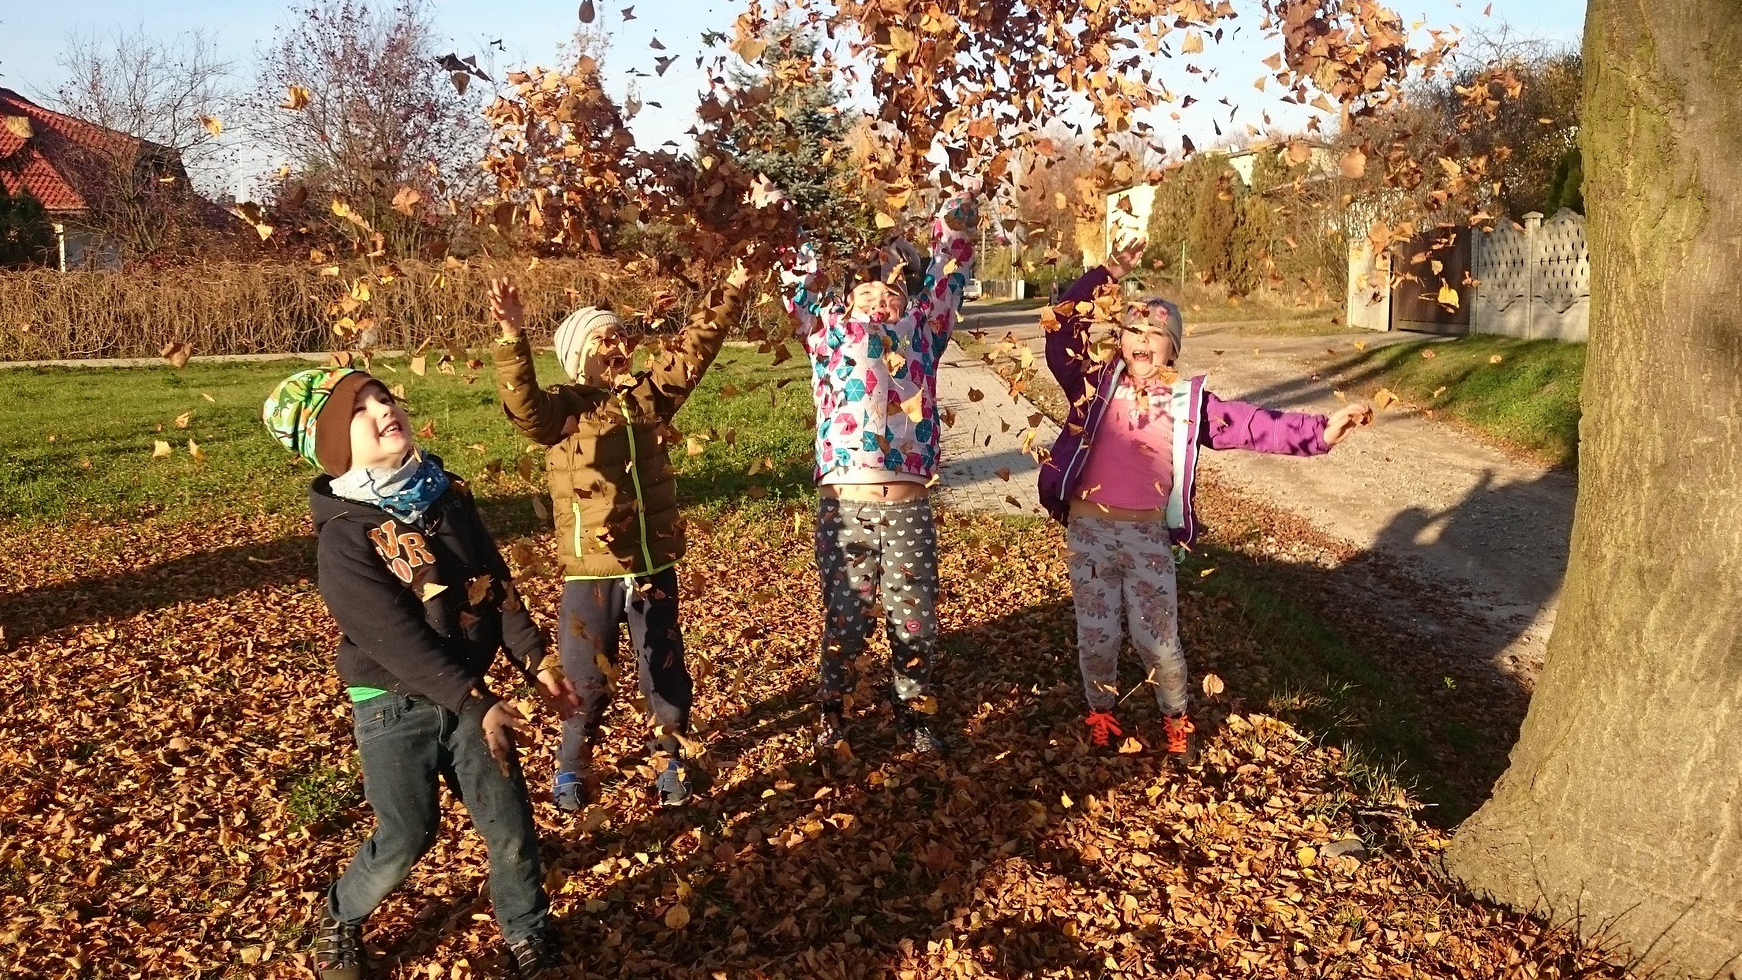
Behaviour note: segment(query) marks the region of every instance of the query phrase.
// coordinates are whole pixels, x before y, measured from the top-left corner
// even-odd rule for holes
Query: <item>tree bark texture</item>
[[[1579,917],[1583,932],[1625,940],[1643,967],[1667,976],[1742,977],[1742,0],[1591,0],[1586,22],[1583,151],[1592,281],[1590,348],[1583,388],[1579,488],[1567,580],[1546,664],[1508,768],[1487,804],[1461,827],[1447,856],[1449,868],[1480,894],[1517,907]]]

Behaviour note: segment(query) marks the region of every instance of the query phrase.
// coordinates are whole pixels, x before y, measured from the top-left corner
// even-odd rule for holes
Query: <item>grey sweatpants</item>
[[[1118,700],[1117,655],[1127,629],[1163,713],[1184,713],[1188,700],[1187,667],[1179,638],[1175,565],[1168,531],[1163,521],[1117,521],[1072,515],[1067,530],[1068,561],[1077,625],[1079,663],[1091,711],[1109,711]]]
[[[930,672],[937,639],[936,603],[938,588],[936,529],[929,500],[884,503],[846,501],[821,498],[815,540],[825,611],[822,642],[819,700],[828,707],[857,685],[852,666],[866,648],[873,627],[873,608],[881,601],[891,651],[894,692],[903,703],[930,694]]]

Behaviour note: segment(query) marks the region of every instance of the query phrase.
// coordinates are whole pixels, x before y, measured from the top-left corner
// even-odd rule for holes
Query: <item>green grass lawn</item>
[[[1472,334],[1449,342],[1426,340],[1391,345],[1333,359],[1329,368],[1346,384],[1365,394],[1384,386],[1411,403],[1460,422],[1553,466],[1574,467],[1577,460],[1580,387],[1585,365],[1586,344],[1549,340],[1532,340]]]
[[[312,471],[272,440],[260,420],[261,404],[277,381],[310,363],[288,360],[118,369],[15,369],[0,373],[0,452],[9,464],[0,470],[0,520],[51,521],[84,518],[111,520],[186,510],[193,514],[269,511],[304,506]],[[795,358],[779,366],[743,347],[727,349],[675,422],[686,435],[716,434],[695,457],[680,447],[674,454],[689,501],[708,504],[728,502],[755,492],[776,500],[809,494],[812,412],[804,362]],[[420,444],[441,456],[450,469],[473,480],[481,496],[526,496],[543,486],[543,452],[516,433],[503,417],[490,368],[415,376],[402,359],[377,359],[372,371],[387,384],[402,386],[413,424],[421,431]],[[540,380],[552,383],[561,377],[552,355],[539,357]],[[750,476],[749,471],[759,460],[773,463],[772,471]],[[521,457],[531,460],[530,481],[519,478]],[[157,441],[170,445],[169,457],[153,458]],[[192,438],[204,458],[189,453]]]

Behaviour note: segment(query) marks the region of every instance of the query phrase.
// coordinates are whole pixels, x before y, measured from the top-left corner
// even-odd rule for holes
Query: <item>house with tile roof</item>
[[[0,86],[0,180],[11,195],[25,189],[40,201],[54,226],[57,242],[56,263],[62,271],[119,269],[128,239],[185,217],[208,223],[220,209],[194,192],[178,151],[42,107],[12,90]]]

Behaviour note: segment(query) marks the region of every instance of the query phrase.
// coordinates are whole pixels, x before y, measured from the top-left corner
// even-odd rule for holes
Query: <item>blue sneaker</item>
[[[569,813],[580,812],[587,804],[587,790],[583,772],[558,772],[553,789],[553,799],[559,810]]]
[[[667,807],[679,807],[688,803],[693,793],[693,781],[689,773],[689,764],[681,754],[673,753],[665,768],[656,779],[655,786],[660,796],[661,805]]]

